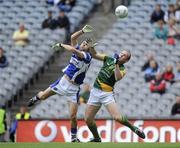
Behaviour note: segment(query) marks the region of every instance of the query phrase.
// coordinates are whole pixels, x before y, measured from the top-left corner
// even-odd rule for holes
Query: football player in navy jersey
[[[63,48],[73,53],[70,59],[69,63],[63,70],[64,75],[59,79],[48,87],[45,91],[41,91],[35,96],[29,100],[28,104],[29,108],[41,100],[44,100],[53,95],[57,94],[65,96],[70,100],[69,106],[70,108],[70,112],[71,132],[71,141],[74,142],[79,142],[79,140],[76,135],[77,135],[77,118],[76,118],[78,107],[79,96],[80,86],[83,82],[86,73],[90,65],[92,57],[90,53],[90,49],[91,50],[93,46],[92,41],[91,39],[87,39],[83,41],[79,46],[77,40],[82,34],[86,33],[94,31],[93,30],[93,28],[89,25],[87,25],[83,27],[83,29],[78,31],[71,35],[71,45],[62,44],[58,43],[53,46],[54,49],[57,50],[61,48]]]

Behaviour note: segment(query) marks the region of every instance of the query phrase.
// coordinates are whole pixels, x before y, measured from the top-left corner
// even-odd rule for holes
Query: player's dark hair
[[[93,42],[91,38],[87,38],[85,41],[88,43],[92,43]]]

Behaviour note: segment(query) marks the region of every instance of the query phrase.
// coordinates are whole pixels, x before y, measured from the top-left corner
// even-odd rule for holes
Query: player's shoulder
[[[114,58],[110,56],[104,55],[104,61],[110,61],[114,60]]]
[[[80,49],[80,45],[78,44],[77,43],[74,47],[74,48],[79,49]]]

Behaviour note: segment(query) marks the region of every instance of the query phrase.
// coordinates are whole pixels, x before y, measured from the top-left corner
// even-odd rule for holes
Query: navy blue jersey
[[[73,81],[77,84],[82,84],[85,77],[85,75],[90,65],[92,57],[90,53],[88,52],[86,52],[82,51],[82,52],[84,56],[84,58],[79,58],[76,54],[72,54],[69,64],[63,69],[64,74],[65,74]],[[79,49],[79,45],[78,46],[77,44],[76,49]]]

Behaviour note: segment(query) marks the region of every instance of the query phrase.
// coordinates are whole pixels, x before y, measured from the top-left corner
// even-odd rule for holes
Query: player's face
[[[126,51],[122,51],[119,55],[119,60],[120,64],[123,64],[129,61],[129,56],[130,56],[128,52]]]
[[[90,47],[90,45],[85,41],[83,41],[80,46],[80,49],[84,51],[88,51]]]

